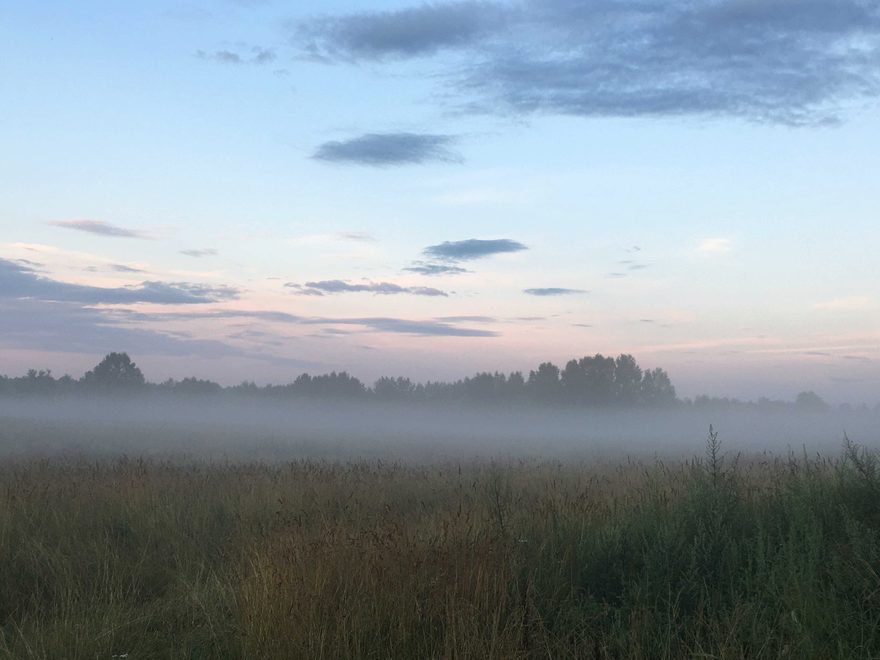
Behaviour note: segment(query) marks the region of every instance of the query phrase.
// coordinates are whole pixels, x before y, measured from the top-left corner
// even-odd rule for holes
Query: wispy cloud
[[[463,158],[450,148],[457,138],[447,135],[424,134],[400,132],[398,133],[370,133],[346,140],[324,142],[316,150],[311,158],[327,162],[379,167],[421,164],[432,162],[461,163]]]
[[[867,311],[875,308],[877,304],[875,300],[867,296],[849,296],[818,303],[813,306],[817,309],[828,311]]]
[[[207,52],[202,50],[196,51],[196,56],[201,59],[208,60],[223,64],[236,65],[243,65],[247,64],[258,65],[269,64],[277,58],[275,50],[256,46],[242,52],[224,49]]]
[[[331,329],[335,326],[358,326],[371,331],[418,336],[435,337],[496,337],[499,333],[478,328],[462,327],[457,322],[492,322],[490,317],[444,317],[424,320],[387,317],[337,318],[327,317],[304,317],[282,312],[257,310],[213,310],[206,312],[175,312],[149,313],[117,310],[118,318],[134,321],[192,320],[197,321],[205,319],[232,319],[239,318],[308,326],[325,326]]]
[[[529,295],[541,297],[547,297],[585,294],[590,292],[582,289],[576,289],[556,287],[546,287],[544,288],[532,288],[524,289],[523,292]]]
[[[438,317],[436,320],[444,322],[465,322],[488,323],[494,323],[498,321],[498,319],[494,317],[481,315],[458,315],[454,316],[450,316]]]
[[[207,249],[193,249],[181,250],[180,254],[191,257],[196,258],[200,258],[212,256],[216,256],[219,252],[215,249],[205,248]]]
[[[428,276],[455,275],[469,273],[470,271],[462,267],[448,264],[421,262],[415,262],[414,264],[402,270]]]
[[[367,232],[351,231],[343,231],[339,232],[298,235],[287,239],[291,244],[300,245],[313,245],[343,243],[356,243],[366,247],[370,244],[377,242],[377,238],[374,235]]]
[[[245,350],[216,340],[194,339],[164,331],[133,326],[130,319],[113,310],[83,306],[77,303],[34,300],[11,300],[0,297],[0,347],[9,348],[61,352],[78,352],[102,355],[110,348],[125,350],[138,355],[189,356],[204,358],[246,358],[301,368],[313,368],[319,365],[314,362],[287,358],[282,356]]]
[[[122,227],[101,221],[87,220],[71,220],[69,221],[54,221],[49,223],[50,225],[103,236],[112,237],[135,238],[150,238],[143,232]]]
[[[304,284],[288,283],[284,285],[300,295],[319,296],[344,293],[358,293],[365,292],[380,295],[393,295],[406,294],[433,297],[448,297],[447,293],[436,288],[415,286],[415,287],[402,286],[391,282],[377,282],[353,283],[343,280],[308,281]]]
[[[134,267],[123,264],[111,264],[110,269],[116,272],[125,273],[141,273],[146,272],[139,268]]]
[[[465,1],[422,5],[418,7],[379,12],[363,12],[341,17],[327,17],[296,25],[297,37],[309,54],[320,60],[341,59],[353,60],[362,59],[376,60],[430,55],[442,49],[467,46],[483,35],[496,31],[507,20],[507,13],[497,3]]]
[[[753,121],[795,125],[834,122],[846,102],[876,96],[880,90],[880,5],[862,0],[734,0],[723,2],[604,0],[589,3],[566,0],[527,0],[515,3],[487,2],[438,2],[389,11],[361,12],[299,23],[294,38],[308,55],[324,61],[351,62],[425,57],[444,50],[457,52],[469,62],[464,68],[451,64],[447,74],[465,107],[477,112],[622,117],[696,115],[708,117],[738,117]]]
[[[177,282],[169,283],[153,281],[147,281],[135,286],[108,288],[62,282],[39,274],[28,266],[0,258],[0,298],[11,299],[33,299],[47,301],[73,302],[87,305],[147,303],[162,304],[203,304],[238,298],[239,291],[233,287],[215,286]]]
[[[727,238],[707,238],[702,240],[701,240],[697,248],[697,251],[704,254],[720,254],[730,251],[733,242]]]
[[[373,317],[365,318],[339,319],[332,320],[328,319],[318,320],[314,322],[364,326],[374,331],[418,336],[449,337],[493,337],[498,336],[497,332],[482,329],[466,328],[440,321],[432,320],[420,321],[395,318]]]
[[[366,232],[347,231],[345,232],[339,232],[335,234],[336,238],[343,241],[364,242],[376,242],[376,236]]]
[[[483,240],[479,239],[468,239],[460,241],[447,241],[440,244],[429,246],[422,251],[425,255],[432,258],[453,261],[463,261],[479,259],[497,254],[517,252],[529,249],[524,244],[510,239]]]

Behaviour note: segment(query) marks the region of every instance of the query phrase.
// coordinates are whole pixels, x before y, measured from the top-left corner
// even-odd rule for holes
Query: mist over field
[[[483,660],[880,659],[880,105],[880,0],[330,0],[318,3],[257,0],[7,1],[0,7],[0,361],[0,660],[362,660]]]
[[[340,401],[273,401],[147,396],[140,398],[81,397],[0,399],[0,456],[71,454],[130,455],[170,455],[232,460],[341,459],[354,457],[409,461],[517,457],[552,459],[629,456],[679,458],[701,453],[710,423],[718,430],[726,451],[747,453],[801,451],[837,454],[845,435],[865,446],[880,446],[880,412],[868,409],[796,412],[791,410],[754,411],[713,409],[574,409],[567,407],[437,405]]]
[[[880,651],[880,534],[877,530],[880,475],[880,407],[830,406],[812,391],[801,391],[793,401],[679,398],[665,370],[643,370],[631,355],[573,358],[561,369],[546,361],[527,374],[481,373],[455,381],[419,383],[398,376],[366,385],[345,372],[301,376],[284,385],[224,387],[198,378],[150,383],[127,354],[111,353],[79,379],[38,371],[0,379],[0,620],[0,658],[106,657],[285,658],[447,657],[504,660],[544,657],[677,659],[711,648],[713,657],[870,658]]]

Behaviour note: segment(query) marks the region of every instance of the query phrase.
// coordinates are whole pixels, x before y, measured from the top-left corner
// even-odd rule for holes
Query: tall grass
[[[615,465],[530,461],[412,464],[304,460],[282,464],[230,464],[128,459],[7,460],[0,464],[0,658],[380,658],[880,658],[880,479],[876,456],[848,442],[834,461],[812,455],[726,457],[713,431],[705,456],[672,464],[625,461]]]

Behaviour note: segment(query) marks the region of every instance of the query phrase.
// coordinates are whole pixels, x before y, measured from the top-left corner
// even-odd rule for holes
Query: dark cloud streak
[[[445,264],[417,262],[410,266],[402,269],[407,272],[411,272],[427,276],[456,275],[472,272],[464,268],[457,266]]]
[[[258,360],[300,368],[311,368],[318,365],[313,362],[303,361],[270,354],[252,352],[215,340],[201,340],[182,337],[166,332],[129,326],[123,317],[108,310],[84,307],[76,303],[32,300],[5,300],[0,297],[0,346],[22,349],[56,352],[77,352],[101,355],[110,350],[125,350],[139,355],[192,356],[203,358],[242,358]]]
[[[30,299],[60,302],[72,302],[86,305],[147,303],[162,304],[203,304],[238,298],[239,290],[229,287],[216,287],[187,283],[170,283],[146,281],[136,286],[109,288],[67,283],[42,276],[30,268],[8,260],[0,259],[0,299]]]
[[[313,159],[332,163],[379,167],[421,164],[432,162],[459,163],[463,161],[462,157],[449,148],[455,141],[454,136],[444,135],[398,132],[396,133],[368,133],[361,136],[341,141],[330,141],[320,144],[312,156]]]
[[[212,256],[216,256],[219,252],[215,249],[189,249],[185,250],[181,250],[180,254],[191,257],[196,258],[200,258]]]
[[[323,324],[340,324],[365,326],[375,331],[418,336],[449,337],[495,337],[499,333],[492,331],[459,327],[445,322],[433,320],[423,321],[378,317],[369,317],[365,318],[339,319],[317,319],[312,322]]]
[[[394,11],[364,12],[346,16],[323,18],[296,25],[297,41],[303,43],[306,53],[319,61],[402,58],[430,55],[444,49],[467,46],[479,39],[496,31],[508,21],[508,12],[497,3],[465,1],[429,4]]]
[[[212,310],[204,312],[177,312],[147,313],[128,310],[113,310],[114,317],[123,320],[145,322],[160,322],[170,320],[197,321],[207,319],[248,319],[306,326],[331,326],[361,326],[370,330],[416,336],[445,337],[496,337],[498,332],[458,326],[457,322],[477,322],[488,323],[496,320],[490,317],[475,316],[443,317],[433,319],[421,320],[381,317],[346,318],[304,317],[281,312],[257,310]]]
[[[880,4],[863,0],[743,0],[693,1],[598,0],[589,3],[566,0],[529,0],[515,4],[452,2],[424,5],[396,11],[363,13],[315,21],[300,27],[299,38],[316,57],[338,61],[378,60],[429,55],[443,49],[456,49],[469,63],[449,70],[449,77],[465,108],[473,112],[525,115],[541,113],[587,117],[703,116],[740,118],[757,122],[793,125],[811,125],[837,122],[846,103],[876,97],[880,91]]]
[[[462,261],[478,259],[497,254],[516,252],[528,249],[524,244],[508,239],[483,240],[479,239],[468,239],[460,241],[447,241],[440,244],[429,246],[422,251],[425,255],[433,258],[452,261]]]
[[[50,225],[98,235],[110,237],[139,238],[139,239],[148,238],[148,236],[141,232],[121,227],[100,221],[88,220],[72,220],[68,221],[54,221],[49,223]]]
[[[246,54],[242,54],[236,51],[228,50],[219,50],[208,52],[200,50],[195,53],[198,58],[228,65],[261,65],[273,62],[277,57],[275,52],[271,49],[259,47],[252,47]]]
[[[393,295],[406,294],[433,297],[448,297],[447,293],[438,289],[429,287],[407,287],[389,282],[352,283],[342,280],[309,281],[302,285],[294,283],[288,283],[284,286],[290,288],[300,295],[319,296],[346,293],[353,293],[366,292],[378,295]]]
[[[544,288],[532,288],[524,289],[523,292],[529,295],[541,297],[547,297],[586,294],[590,292],[586,290],[556,287],[546,287]]]

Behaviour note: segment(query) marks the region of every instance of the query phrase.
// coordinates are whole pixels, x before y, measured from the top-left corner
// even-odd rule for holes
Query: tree
[[[795,400],[795,404],[798,409],[808,411],[823,411],[828,409],[828,406],[822,398],[813,391],[802,391],[797,396]]]
[[[55,390],[56,381],[51,374],[51,370],[39,370],[29,369],[22,383],[22,390],[29,394],[45,394]]]
[[[560,376],[561,387],[567,401],[582,403],[587,402],[588,394],[588,386],[583,367],[583,361],[572,359],[567,363]]]
[[[676,391],[667,373],[661,368],[644,371],[642,378],[640,398],[642,403],[650,405],[670,405],[676,402]],[[693,403],[698,406],[709,404],[709,398],[704,396],[698,396]]]
[[[82,380],[83,384],[92,388],[106,391],[123,392],[141,389],[145,386],[145,379],[142,372],[126,353],[119,353],[113,352],[104,357],[102,361],[92,370],[86,373]]]
[[[409,378],[400,377],[396,378],[388,377],[381,377],[375,383],[373,387],[374,396],[378,399],[388,401],[410,399],[415,391],[416,387]]]
[[[611,357],[606,357],[598,353],[591,357],[584,357],[578,363],[584,375],[586,401],[593,405],[607,405],[615,402],[615,360]]]
[[[487,372],[483,372],[462,380],[460,389],[466,401],[478,401],[482,402],[503,400],[507,393],[507,378],[505,374],[497,372],[493,373]]]
[[[209,395],[218,393],[222,391],[222,387],[217,383],[207,380],[203,380],[193,377],[187,377],[180,381],[169,379],[159,385],[159,389],[179,394],[190,395]]]
[[[614,399],[616,404],[627,405],[633,405],[639,402],[643,377],[642,370],[632,355],[622,354],[615,359],[614,382]]]
[[[363,396],[366,392],[365,386],[356,378],[351,376],[345,371],[313,376],[305,373],[300,375],[291,385],[286,388],[292,395],[321,398],[357,398]]]
[[[527,388],[536,400],[547,402],[556,402],[560,385],[559,377],[561,372],[558,367],[551,363],[546,362],[539,365],[537,371],[531,371],[527,383]]]
[[[510,401],[518,401],[522,399],[526,388],[526,382],[522,373],[518,371],[510,373],[510,374],[507,380],[507,391]]]

